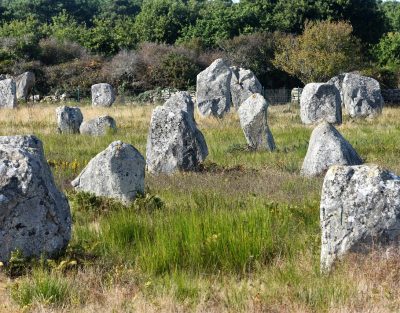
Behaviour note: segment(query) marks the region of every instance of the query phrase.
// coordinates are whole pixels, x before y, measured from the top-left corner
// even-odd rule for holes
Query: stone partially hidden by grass
[[[205,312],[323,312],[372,311],[378,307],[384,312],[400,310],[400,292],[398,256],[349,256],[328,276],[320,274],[319,263],[320,243],[319,202],[322,177],[307,179],[299,175],[312,129],[301,125],[297,109],[285,106],[269,108],[269,124],[278,148],[274,153],[249,151],[235,112],[221,120],[197,117],[198,127],[205,134],[210,154],[199,172],[162,176],[146,175],[146,194],[139,197],[129,206],[107,199],[72,191],[70,183],[94,156],[116,140],[131,143],[144,155],[149,123],[152,107],[134,106],[103,108],[81,107],[85,120],[102,115],[111,115],[117,122],[119,132],[96,138],[82,135],[60,135],[56,133],[55,106],[21,107],[0,116],[0,135],[33,133],[41,139],[58,186],[66,192],[72,208],[74,225],[73,238],[65,255],[58,260],[31,262],[25,271],[18,267],[22,276],[15,279],[0,275],[0,312],[17,312],[21,308],[34,312]],[[374,162],[400,174],[398,137],[400,139],[400,109],[386,108],[382,116],[374,120],[346,120],[338,129],[366,162]]]

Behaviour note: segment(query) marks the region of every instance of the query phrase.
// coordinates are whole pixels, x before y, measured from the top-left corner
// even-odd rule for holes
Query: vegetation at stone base
[[[96,138],[79,135],[60,135],[55,133],[55,106],[24,106],[0,116],[0,135],[35,133],[43,141],[46,155],[58,185],[66,192],[72,208],[74,225],[72,241],[64,255],[54,260],[25,261],[16,254],[14,265],[16,278],[8,278],[6,268],[0,272],[0,312],[36,312],[80,312],[181,311],[240,312],[289,311],[311,312],[342,311],[365,311],[380,307],[387,311],[398,311],[400,294],[397,276],[400,270],[396,257],[388,259],[369,255],[349,258],[338,265],[330,276],[320,275],[319,268],[320,233],[319,228],[319,201],[322,178],[306,179],[299,176],[299,170],[306,152],[311,128],[301,125],[297,108],[288,106],[270,107],[269,123],[278,147],[276,153],[252,152],[245,148],[245,141],[236,114],[232,113],[222,120],[195,117],[207,140],[210,156],[200,172],[158,177],[147,175],[146,180],[146,194],[127,207],[115,201],[72,191],[69,183],[92,158],[115,139],[130,143],[144,153],[152,106],[117,106],[109,108],[93,108],[83,105],[82,110],[86,120],[98,115],[109,114],[117,120],[119,132]],[[399,108],[385,108],[383,115],[374,120],[346,120],[338,128],[367,162],[377,163],[400,174],[398,143],[394,139],[400,136]],[[2,281],[8,285],[4,290]]]
[[[289,1],[243,0],[237,3],[227,0],[206,1],[202,0],[118,0],[52,1],[51,5],[44,0],[8,0],[0,2],[0,73],[19,74],[26,70],[33,70],[38,77],[36,92],[44,95],[58,91],[72,93],[79,87],[87,95],[90,85],[102,81],[111,82],[120,93],[136,94],[158,87],[171,87],[185,89],[195,84],[196,75],[218,57],[228,57],[234,65],[248,66],[255,73],[266,88],[297,87],[301,84],[299,80],[305,81],[304,72],[312,71],[311,79],[337,75],[341,71],[369,69],[387,87],[398,87],[399,66],[392,66],[398,60],[399,2],[370,0]],[[303,51],[316,48],[320,53],[301,53],[305,61],[301,71],[284,65],[283,61],[273,62],[280,38],[288,36],[300,37],[311,23],[322,23],[320,28],[324,31],[327,20],[331,23],[343,21],[351,25],[351,31],[345,30],[342,36],[321,42],[322,34],[316,38],[322,46],[316,46],[309,41],[301,47]],[[315,60],[323,66],[328,64],[324,61],[330,51],[338,58],[326,75],[315,75],[312,64]],[[350,57],[347,52],[338,55],[337,48],[341,46],[345,50],[354,46],[348,44],[356,38],[356,49]],[[354,57],[357,61],[363,59],[364,63],[352,62]],[[397,79],[385,79],[389,75]],[[160,60],[160,51],[165,52]],[[126,65],[126,72],[121,71]],[[78,72],[80,79],[75,79]]]

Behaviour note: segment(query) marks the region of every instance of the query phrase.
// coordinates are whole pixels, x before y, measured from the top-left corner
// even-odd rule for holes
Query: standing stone
[[[194,121],[194,104],[192,98],[189,93],[190,92],[184,91],[179,91],[175,93],[164,103],[165,108],[166,107],[177,108],[182,110],[188,113],[189,117],[193,119]]]
[[[268,104],[264,97],[260,94],[253,94],[239,107],[238,112],[241,126],[245,135],[248,144],[251,149],[260,150],[266,149],[272,152],[275,148],[274,140],[267,123],[267,114]]]
[[[197,169],[200,163],[205,160],[208,153],[208,149],[203,134],[198,130],[193,118],[185,111],[169,105],[166,105],[155,108],[152,115],[147,143],[146,155],[147,161],[147,167],[150,172],[155,174],[159,173],[170,174],[177,171],[188,171]]]
[[[102,116],[95,118],[88,121],[85,121],[81,124],[80,129],[80,133],[82,134],[94,136],[101,136],[105,135],[109,132],[116,132],[117,130],[116,122],[115,121],[112,117],[108,116]]]
[[[16,86],[15,82],[11,79],[3,79],[5,80],[0,80],[0,108],[16,108],[17,106],[16,90]]]
[[[232,104],[237,108],[253,94],[263,94],[263,89],[261,84],[257,78],[251,70],[247,70],[242,68],[235,67],[231,67],[232,73],[231,86],[230,84],[231,92]]]
[[[102,83],[98,84],[92,85],[91,89],[92,97],[92,106],[109,107],[114,103],[116,96],[115,98],[115,93],[113,87],[109,84],[105,83]]]
[[[58,130],[61,133],[65,133],[69,134],[78,133],[83,120],[83,116],[81,112],[80,108],[76,107],[61,106],[56,109],[57,120]]]
[[[51,256],[58,254],[67,246],[71,235],[71,218],[69,205],[65,196],[56,188],[51,171],[45,158],[41,141],[34,136],[5,136],[0,138],[0,173],[1,177],[0,184],[0,261],[8,261],[12,251],[19,250],[27,257],[46,255]]]
[[[217,59],[206,69],[197,75],[197,82],[196,95],[199,112],[204,116],[210,116],[210,115],[221,118],[226,113],[230,110],[231,104],[231,99],[230,86],[232,75],[232,71],[225,61],[221,59]]]
[[[384,103],[380,87],[379,82],[372,78],[362,76],[355,74],[349,73],[344,76],[342,87],[343,93],[343,100],[346,110],[350,116],[354,118],[363,117],[374,117],[382,113]]]
[[[324,173],[333,165],[359,165],[363,163],[362,159],[360,158],[355,150],[347,140],[338,132],[334,126],[326,122],[322,122],[312,132],[308,149],[301,171],[301,175],[311,177],[320,175]]]
[[[91,160],[75,180],[71,182],[72,186],[79,191],[83,191],[92,193],[98,196],[110,197],[122,201],[120,202],[128,203],[133,201],[138,193],[144,194],[145,161],[142,155],[132,145],[124,143],[120,141],[115,141],[110,144],[107,149],[101,152]]]
[[[342,116],[340,96],[338,89],[333,84],[317,83],[309,83],[304,88],[300,100],[300,115],[301,119],[304,124],[311,124],[323,121],[326,121],[330,123],[341,124],[342,120]]]
[[[343,73],[331,78],[327,83],[327,84],[331,84],[335,86],[338,90],[340,94],[341,103],[342,107],[344,107],[343,98],[343,81],[346,75],[346,73]]]
[[[373,247],[377,248],[386,246],[393,243],[398,247],[400,231],[400,177],[375,165],[365,165],[361,166],[332,166],[327,173],[323,184],[320,211],[320,220],[322,232],[321,249],[321,271],[330,271],[335,260],[341,258],[348,252],[367,252]]]
[[[16,95],[18,100],[22,100],[20,99],[26,100],[28,97],[30,91],[31,91],[35,84],[35,74],[32,72],[26,72],[22,74],[16,77],[15,76],[16,88],[17,88]]]

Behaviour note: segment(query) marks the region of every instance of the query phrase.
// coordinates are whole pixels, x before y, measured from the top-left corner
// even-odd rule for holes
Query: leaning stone
[[[338,132],[334,126],[326,122],[323,122],[314,129],[311,136],[307,153],[302,166],[301,173],[304,176],[310,176],[308,177],[317,176],[323,174],[333,165],[359,165],[363,163],[362,159],[360,158],[355,150],[347,140]]]
[[[241,126],[245,135],[249,147],[256,150],[261,150],[266,149],[272,152],[275,148],[274,140],[267,123],[267,114],[268,104],[264,97],[260,94],[253,94],[239,107],[238,112]]]
[[[36,79],[35,78],[35,74],[32,72],[26,72],[22,74],[16,77],[15,76],[16,88],[17,88],[16,95],[18,100],[27,100],[30,91],[31,91],[35,84]]]
[[[345,75],[342,86],[343,94],[343,101],[347,112],[352,118],[367,117],[374,117],[382,113],[384,102],[381,92],[379,82],[372,78],[362,76],[355,74],[349,73]]]
[[[235,67],[231,67],[232,73],[233,73],[230,86],[231,90],[231,96],[233,105],[237,108],[253,94],[263,94],[263,89],[261,84],[257,78],[251,70],[247,70],[242,68]]]
[[[221,59],[217,59],[206,69],[197,75],[197,84],[196,93],[197,105],[200,113],[204,116],[210,116],[210,115],[221,118],[230,110],[231,105],[230,82],[231,84],[232,71],[225,61]]]
[[[143,194],[144,190],[145,166],[145,161],[142,155],[132,145],[124,143],[120,141],[115,141],[109,145],[106,149],[93,158],[74,181],[70,182],[77,191],[83,191],[95,194],[95,195],[113,198],[119,200],[124,203],[128,203],[133,201],[138,193]]]
[[[0,108],[16,108],[17,106],[16,90],[16,86],[15,82],[11,79],[3,79],[5,80],[0,80]]]
[[[342,258],[347,252],[360,252],[365,253],[374,248],[385,248],[392,244],[398,245],[400,237],[400,177],[375,165],[365,165],[361,166],[332,166],[327,173],[323,184],[320,211],[320,220],[322,232],[321,249],[321,271],[329,271],[336,260]]]
[[[304,124],[311,124],[323,121],[326,121],[330,123],[341,124],[342,120],[342,116],[340,94],[337,88],[333,84],[317,83],[310,83],[305,86],[301,95],[300,102],[300,115],[301,119]]]
[[[115,94],[113,87],[109,84],[105,83],[102,83],[98,84],[92,85],[91,89],[92,99],[92,106],[109,107],[114,103],[115,99],[116,99]]]
[[[115,121],[112,117],[108,116],[102,116],[95,118],[88,121],[85,121],[81,124],[80,129],[80,133],[82,134],[94,136],[101,136],[105,135],[109,132],[116,132],[117,130],[116,122]]]
[[[76,107],[61,106],[56,109],[57,120],[58,130],[61,133],[65,133],[70,134],[77,133],[81,132],[79,130],[81,123],[82,125],[83,117],[80,108]]]
[[[177,171],[185,171],[196,170],[201,162],[204,161],[209,152],[203,135],[198,129],[192,117],[186,112],[176,107],[164,106],[160,106],[154,109],[151,120],[149,133],[147,141],[146,157],[148,171],[154,174],[162,173],[167,174],[171,174]]]
[[[0,172],[1,176],[0,185],[0,261],[7,262],[12,252],[19,249],[25,257],[29,257],[45,255],[49,257],[59,253],[67,246],[71,235],[71,218],[69,205],[65,196],[57,189],[50,169],[45,158],[41,141],[34,136],[5,136],[0,138]]]

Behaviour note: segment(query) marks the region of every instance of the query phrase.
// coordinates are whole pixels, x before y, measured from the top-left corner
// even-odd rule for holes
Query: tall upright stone
[[[25,257],[29,257],[45,255],[50,257],[59,253],[67,246],[71,235],[71,217],[69,205],[65,196],[57,189],[50,169],[45,158],[41,141],[34,136],[2,136],[0,140],[0,172],[1,176],[0,183],[0,262],[8,261],[12,252],[19,249]]]
[[[15,108],[17,107],[16,86],[15,81],[11,79],[3,79],[5,80],[0,80],[0,108]]]
[[[16,95],[18,100],[27,100],[29,93],[32,89],[34,86],[36,81],[35,74],[32,72],[29,72],[29,71],[15,77],[16,87]]]
[[[375,165],[364,165],[360,166],[332,166],[327,173],[323,184],[320,209],[320,221],[322,233],[321,238],[321,271],[330,271],[336,259],[340,259],[349,252],[360,252],[365,253],[374,248],[386,248],[393,244],[398,247],[400,238],[400,177]]]
[[[300,115],[301,119],[304,124],[311,124],[325,121],[336,124],[341,124],[342,120],[342,115],[340,94],[337,88],[333,84],[319,83],[310,83],[305,86],[301,95],[300,102]]]
[[[105,150],[101,152],[92,159],[75,180],[71,182],[72,186],[77,190],[92,193],[98,196],[110,197],[126,203],[132,202],[136,197],[138,193],[143,195],[144,191],[145,165],[145,161],[142,155],[132,145],[124,143],[120,141],[115,141],[108,146]]]
[[[372,78],[359,75],[357,74],[349,73],[344,76],[342,85],[343,101],[345,108],[350,117],[356,118],[375,117],[381,113],[383,108],[384,102],[381,92],[379,82]]]
[[[333,165],[361,165],[363,162],[349,142],[338,132],[334,126],[326,122],[322,122],[312,132],[307,153],[301,169],[301,174],[304,176],[317,176],[324,173]]]
[[[208,154],[208,149],[203,135],[197,127],[190,109],[186,110],[187,103],[176,104],[172,105],[172,101],[167,103],[154,109],[151,120],[147,143],[146,155],[146,159],[148,171],[154,174],[164,173],[165,174],[171,174],[177,171],[187,171],[196,170],[200,163],[204,161]]]
[[[197,75],[197,86],[196,93],[197,105],[200,113],[204,116],[210,116],[210,115],[221,118],[230,110],[231,104],[231,96],[230,87],[232,75],[232,71],[226,62],[222,59],[217,59],[206,69]]]
[[[114,102],[116,98],[114,89],[113,88],[110,84],[105,83],[102,83],[98,84],[92,85],[91,89],[92,99],[92,106],[97,107],[111,107]]]
[[[232,104],[237,108],[253,94],[263,94],[263,89],[261,84],[257,78],[251,70],[247,70],[242,68],[232,66],[231,68],[232,72],[231,85],[230,84],[231,92]]]
[[[57,122],[58,130],[61,133],[71,134],[78,133],[83,120],[83,116],[79,107],[75,107],[61,106],[56,109]]]
[[[267,114],[268,104],[264,97],[260,94],[253,94],[239,107],[238,112],[241,126],[246,138],[248,144],[251,149],[258,150],[266,150],[273,151],[275,148],[275,143],[267,122]]]

